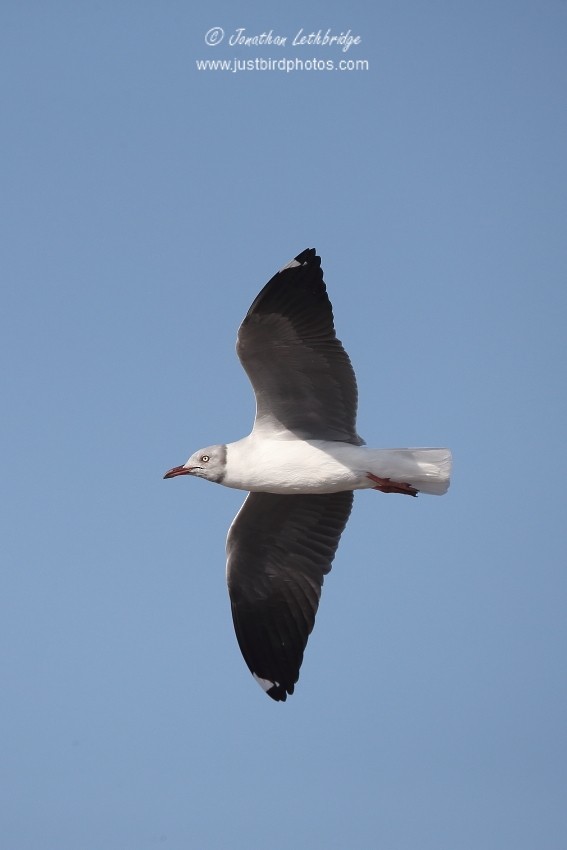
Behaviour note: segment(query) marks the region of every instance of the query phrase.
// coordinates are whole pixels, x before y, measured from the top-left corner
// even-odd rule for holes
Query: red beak
[[[167,471],[163,477],[167,479],[182,475],[191,474],[193,469],[193,467],[189,468],[182,466],[177,466]]]

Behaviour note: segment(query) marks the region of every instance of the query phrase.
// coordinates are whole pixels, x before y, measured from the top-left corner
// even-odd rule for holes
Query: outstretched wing
[[[357,389],[355,375],[349,358],[335,333],[332,309],[323,279],[320,258],[313,249],[306,249],[272,278],[253,302],[239,330],[237,344],[237,353],[252,384],[256,398],[256,415],[254,430],[274,434],[289,432],[302,439],[318,439],[344,441],[359,445],[364,441],[356,434]]]
[[[230,528],[227,541],[227,578],[235,630],[241,651],[251,672],[272,699],[283,702],[294,691],[308,638],[313,628],[325,573],[329,571],[352,506],[353,492],[347,491],[333,494],[285,495],[250,492]]]

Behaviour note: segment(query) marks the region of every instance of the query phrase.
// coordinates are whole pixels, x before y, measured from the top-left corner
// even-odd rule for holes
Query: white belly
[[[227,445],[227,469],[223,485],[252,492],[293,493],[329,493],[371,486],[371,482],[366,477],[365,461],[361,457],[365,448],[342,443],[327,443],[323,441],[275,440],[248,437],[243,440]]]

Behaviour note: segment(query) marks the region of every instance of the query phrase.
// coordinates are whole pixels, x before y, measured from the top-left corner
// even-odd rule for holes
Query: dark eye
[[[201,456],[200,460],[205,463],[209,461],[210,460],[210,456],[208,455],[204,455],[202,456]]]

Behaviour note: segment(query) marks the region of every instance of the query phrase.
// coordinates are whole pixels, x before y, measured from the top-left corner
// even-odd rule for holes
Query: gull
[[[418,492],[440,495],[448,491],[452,459],[449,448],[374,449],[366,446],[356,430],[357,386],[351,362],[335,332],[333,314],[323,277],[321,261],[314,249],[306,249],[275,274],[256,297],[238,330],[237,353],[254,389],[257,410],[251,434],[238,441],[199,449],[182,465],[165,472],[164,479],[188,475],[249,492],[228,533],[226,573],[234,627],[243,658],[260,687],[275,701],[283,701],[294,692],[308,639],[314,625],[324,578],[329,571],[350,513],[355,490],[366,489],[416,496]]]

